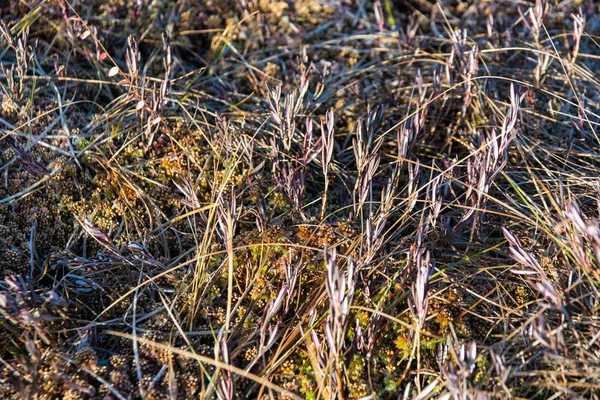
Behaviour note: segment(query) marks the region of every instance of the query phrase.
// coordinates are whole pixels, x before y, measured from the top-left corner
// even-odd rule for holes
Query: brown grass
[[[598,42],[600,11],[595,4],[504,1],[441,2],[232,0],[151,2],[101,1],[68,3],[61,1],[11,2],[1,9],[0,175],[0,340],[0,397],[7,398],[69,399],[242,398],[376,399],[598,398],[600,391],[600,273],[600,191]]]

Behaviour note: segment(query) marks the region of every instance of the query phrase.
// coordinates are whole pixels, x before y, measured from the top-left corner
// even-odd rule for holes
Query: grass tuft
[[[0,7],[0,336],[0,398],[79,399],[194,399],[198,398],[363,399],[597,398],[600,391],[600,273],[600,191],[598,41],[600,10],[594,2],[422,1],[295,0],[129,1],[11,1]]]

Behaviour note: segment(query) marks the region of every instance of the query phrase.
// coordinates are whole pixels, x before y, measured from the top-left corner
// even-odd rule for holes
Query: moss
[[[519,361],[506,361],[512,395],[529,398],[547,379],[587,398],[598,379],[590,372],[594,352],[572,351],[595,335],[595,246],[597,157],[593,154],[594,135],[565,93],[587,94],[579,100],[589,113],[596,113],[595,80],[580,71],[595,70],[591,44],[582,39],[581,55],[574,59],[572,41],[557,41],[554,49],[534,39],[515,8],[496,1],[443,5],[442,13],[421,1],[412,15],[391,2],[246,1],[214,0],[201,2],[112,0],[76,3],[71,10],[49,1],[32,10],[10,3],[0,14],[12,32],[3,36],[5,66],[22,67],[22,52],[36,51],[35,66],[3,80],[0,116],[7,127],[0,142],[0,340],[7,345],[3,357],[11,367],[0,370],[0,398],[42,393],[49,398],[110,398],[112,391],[85,371],[92,371],[127,398],[197,397],[204,395],[216,368],[139,341],[136,355],[130,340],[116,337],[107,330],[131,333],[134,314],[138,337],[234,364],[305,398],[397,396],[420,360],[421,389],[435,379],[447,383],[455,360],[448,358],[441,369],[437,359],[438,347],[475,340],[479,353],[476,371],[460,377],[472,393],[501,393],[496,364],[490,362],[490,351],[501,337],[506,354],[520,354]],[[520,233],[525,250],[535,256],[572,318],[563,319],[550,298],[539,292],[535,274],[522,281],[507,270],[515,267],[501,230],[502,225]],[[420,338],[411,330],[417,255],[423,248],[435,262],[428,287],[429,305]],[[336,249],[341,278],[330,286],[342,287],[350,258],[354,263],[352,303],[329,298],[324,250]],[[530,83],[514,132],[501,135],[510,97],[509,80]],[[579,10],[568,4],[564,10],[548,10],[543,24],[552,38],[572,32],[574,27],[565,17]],[[327,110],[334,110],[334,146],[332,163],[324,172],[321,146],[328,130]],[[137,39],[143,74],[130,82],[131,51],[126,38],[131,34]],[[564,62],[552,62],[542,80],[535,77],[535,55],[549,50]],[[328,359],[331,329],[343,329],[344,346],[335,365]],[[566,199],[580,199],[584,212],[572,227],[562,209]],[[236,376],[234,395],[258,396],[260,385]],[[365,159],[379,162],[368,182],[361,181],[361,145],[370,149]],[[281,183],[276,166],[298,166],[303,178]],[[435,28],[444,13],[451,28],[467,28],[466,41]],[[486,172],[487,186],[477,180],[474,168],[491,165],[497,155],[500,165]],[[343,321],[330,322],[328,311],[341,303],[345,309]],[[386,107],[380,127],[372,111],[378,102]],[[232,255],[227,243],[229,213],[234,225]],[[308,82],[306,95],[297,103],[290,103],[304,82]],[[226,371],[221,369],[214,390],[225,388]],[[549,335],[548,341],[532,340],[526,333]],[[519,137],[504,149],[501,140],[514,134]],[[367,190],[363,208],[356,204],[361,190]],[[596,11],[584,8],[589,27]],[[505,325],[525,334],[507,336]],[[499,147],[487,140],[494,128]],[[325,186],[328,190],[323,219],[321,212]],[[163,33],[169,36],[170,50],[163,46]],[[415,165],[420,165],[421,175],[412,180]],[[221,332],[231,311],[230,330]],[[116,64],[123,74],[109,76]],[[301,193],[302,208],[292,204]]]

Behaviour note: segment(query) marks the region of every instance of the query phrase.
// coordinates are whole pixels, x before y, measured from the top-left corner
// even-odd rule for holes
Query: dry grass
[[[600,398],[600,191],[598,42],[600,11],[594,3],[485,1],[453,2],[340,0],[97,1],[67,3],[61,0],[11,2],[2,8],[0,130],[0,340],[0,395],[4,398],[74,399],[243,398],[375,399]]]

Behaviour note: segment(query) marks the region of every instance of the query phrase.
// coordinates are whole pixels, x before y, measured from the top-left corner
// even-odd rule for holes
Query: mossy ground
[[[1,342],[0,395],[4,398],[74,399],[243,398],[548,398],[598,398],[600,391],[600,326],[598,319],[600,248],[600,176],[598,146],[598,43],[600,11],[594,2],[424,1],[293,0],[129,1],[113,0],[68,3],[61,1],[12,1],[2,7],[0,130],[0,338]]]

